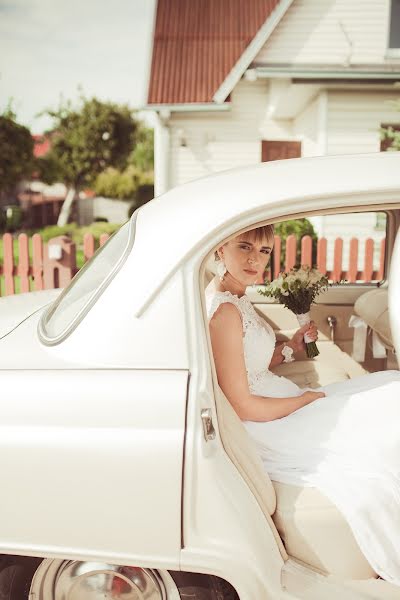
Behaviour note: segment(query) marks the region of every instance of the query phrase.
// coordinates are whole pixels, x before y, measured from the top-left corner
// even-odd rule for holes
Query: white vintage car
[[[219,173],[178,187],[140,208],[78,274],[67,288],[0,299],[0,354],[1,376],[0,417],[0,600],[178,600],[359,599],[364,598],[399,599],[400,588],[378,577],[360,551],[348,525],[336,507],[316,490],[270,482],[247,432],[217,384],[205,308],[205,288],[212,277],[214,250],[221,242],[257,225],[301,217],[378,212],[386,214],[386,268],[380,285],[356,283],[329,289],[312,309],[318,327],[320,356],[275,368],[300,385],[318,386],[373,370],[398,367],[394,350],[400,351],[400,240],[394,241],[400,222],[400,153],[389,153],[280,161]],[[352,358],[353,330],[347,326],[351,314],[359,314],[385,345],[387,358],[374,358],[369,347],[363,364]],[[248,295],[282,340],[296,328],[292,314],[250,288]]]

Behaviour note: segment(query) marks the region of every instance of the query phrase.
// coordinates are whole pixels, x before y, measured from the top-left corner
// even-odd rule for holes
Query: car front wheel
[[[25,595],[13,596],[0,596],[0,600],[57,600],[114,600],[118,598],[122,600],[144,599],[153,600],[239,600],[234,588],[227,582],[215,576],[174,571],[160,571],[130,566],[122,566],[103,563],[45,559],[38,565],[35,574],[24,578]]]

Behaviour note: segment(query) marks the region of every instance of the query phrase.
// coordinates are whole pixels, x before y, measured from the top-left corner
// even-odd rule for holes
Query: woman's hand
[[[296,352],[307,349],[304,340],[304,335],[307,334],[311,339],[311,341],[316,341],[318,338],[318,331],[314,321],[309,321],[311,322],[307,324],[298,329],[291,339],[290,344],[294,351]]]

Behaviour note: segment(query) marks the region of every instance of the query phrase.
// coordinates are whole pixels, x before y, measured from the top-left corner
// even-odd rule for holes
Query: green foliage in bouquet
[[[318,294],[332,286],[327,277],[319,272],[314,268],[307,266],[296,266],[287,273],[280,273],[278,277],[266,286],[264,290],[259,289],[258,292],[263,295],[274,298],[279,302],[296,314],[302,314],[308,312]]]

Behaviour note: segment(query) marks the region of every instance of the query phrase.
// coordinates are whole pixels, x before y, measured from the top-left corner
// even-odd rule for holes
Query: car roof
[[[249,228],[254,222],[258,211],[268,213],[263,219],[284,213],[290,202],[290,213],[298,205],[300,211],[316,209],[316,201],[323,196],[326,207],[339,205],[336,198],[358,194],[357,205],[368,204],[365,192],[400,193],[400,152],[378,152],[372,154],[342,155],[274,161],[220,172],[180,185],[157,197],[138,210],[134,249],[128,261],[134,263],[134,271],[140,282],[134,302],[134,312],[138,316],[145,310],[176,269],[180,268],[187,257],[220,230],[222,239],[227,226],[231,225],[232,232],[246,225],[247,216]],[[274,211],[264,211],[268,207],[275,207]],[[400,200],[396,194],[392,202]],[[332,197],[332,203],[326,200]]]

